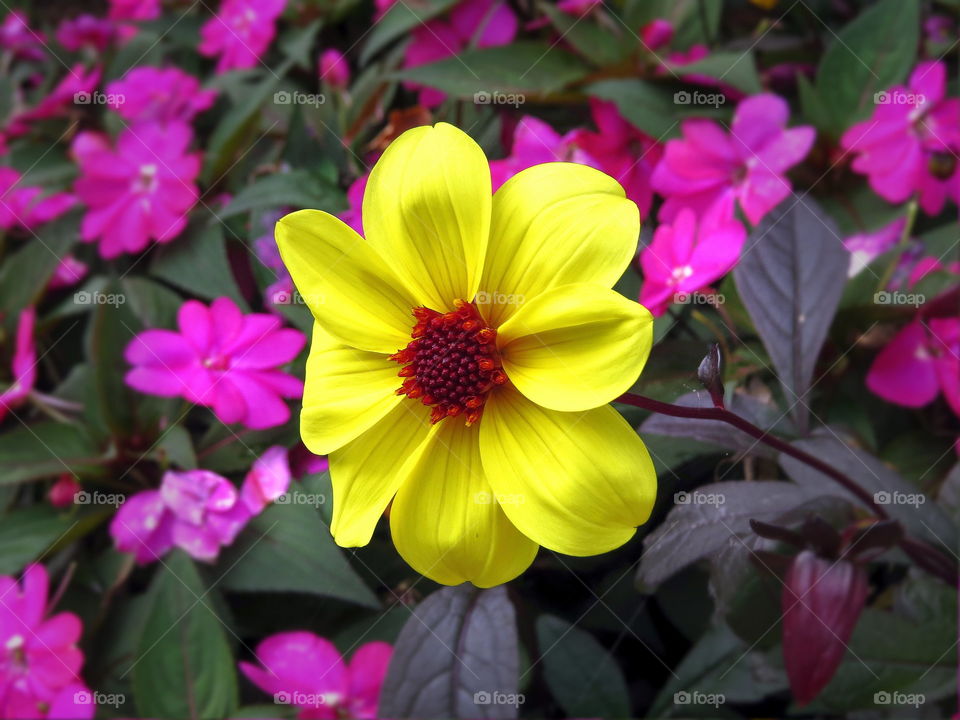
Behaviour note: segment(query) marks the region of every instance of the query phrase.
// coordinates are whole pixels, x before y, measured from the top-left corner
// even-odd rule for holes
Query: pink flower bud
[[[350,78],[350,69],[345,57],[337,50],[333,49],[329,49],[321,53],[319,60],[319,68],[320,79],[329,86],[340,89],[344,88],[349,84]]]
[[[66,474],[62,474],[50,489],[48,493],[48,500],[53,507],[60,508],[67,507],[73,503],[76,493],[81,490],[81,486],[72,475]]]

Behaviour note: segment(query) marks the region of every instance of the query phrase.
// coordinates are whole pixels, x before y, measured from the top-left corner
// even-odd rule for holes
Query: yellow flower
[[[316,454],[329,454],[334,497],[332,531],[338,545],[365,546],[391,499],[390,527],[397,550],[416,571],[440,583],[491,586],[513,579],[530,565],[539,546],[577,557],[602,553],[623,545],[648,518],[656,495],[656,476],[647,451],[634,430],[608,403],[627,390],[638,376],[653,344],[651,313],[611,289],[635,254],[640,225],[638,209],[615,180],[587,165],[548,163],[518,173],[492,196],[489,166],[481,149],[463,131],[442,123],[408,130],[390,145],[370,174],[362,208],[365,240],[332,215],[311,209],[294,212],[279,220],[276,237],[285,263],[315,318],[301,417],[302,440]]]

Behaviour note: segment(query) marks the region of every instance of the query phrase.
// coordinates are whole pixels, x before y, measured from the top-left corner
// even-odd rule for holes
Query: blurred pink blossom
[[[63,473],[59,478],[50,488],[48,492],[48,500],[51,506],[58,508],[68,507],[74,503],[76,494],[82,490],[82,487],[73,475],[69,473]]]
[[[141,66],[131,70],[118,80],[111,82],[106,89],[109,107],[130,122],[156,121],[164,123],[177,122],[190,122],[199,113],[211,107],[217,96],[216,90],[200,90],[200,83],[196,78],[174,67],[164,68]]]
[[[56,38],[67,50],[78,51],[85,47],[101,52],[105,51],[117,38],[117,29],[113,22],[107,19],[99,18],[93,15],[84,13],[72,19],[66,19],[61,22],[56,32]]]
[[[300,398],[304,387],[299,379],[276,368],[295,359],[305,345],[306,337],[298,329],[282,328],[279,317],[262,313],[244,315],[231,299],[223,297],[213,301],[209,308],[196,300],[185,301],[178,314],[179,332],[157,329],[144,331],[131,341],[125,352],[126,359],[133,367],[126,375],[126,384],[144,393],[168,397],[182,396],[191,402],[211,408],[223,424],[241,423],[253,429],[263,429],[283,424],[290,418],[290,410],[282,398]]]
[[[219,56],[216,68],[216,73],[222,73],[235,69],[248,69],[257,65],[262,54],[268,49],[276,33],[276,21],[283,11],[287,0],[222,0],[218,13],[201,27],[201,42],[197,51],[208,57]]]
[[[145,20],[151,20],[159,17],[161,8],[161,0],[109,0],[109,17],[113,20],[132,20],[136,21]]]
[[[98,65],[87,71],[82,63],[72,67],[48,95],[32,108],[16,111],[7,122],[6,135],[11,138],[28,133],[31,123],[35,121],[61,117],[76,109],[77,104],[89,103],[91,94],[97,86],[101,77],[101,69]]]
[[[727,273],[737,264],[747,234],[740,223],[715,209],[698,221],[692,210],[683,207],[677,214],[672,224],[661,224],[656,228],[650,245],[642,250],[640,259],[644,280],[638,300],[656,316],[663,314],[670,303],[701,290]]]
[[[73,286],[82,280],[87,274],[89,269],[87,264],[68,254],[61,259],[52,276],[48,284],[48,288],[53,289],[59,289]]]
[[[19,10],[13,10],[8,13],[0,27],[0,48],[9,51],[16,57],[31,60],[42,60],[45,55],[44,49],[45,37],[43,33],[31,29],[26,15]]]
[[[321,81],[334,88],[342,89],[347,87],[350,81],[350,70],[348,62],[341,52],[335,49],[327,49],[321,53],[318,62],[318,71]]]
[[[749,222],[756,224],[791,192],[791,184],[783,175],[807,155],[815,139],[813,127],[803,126],[786,129],[789,113],[787,103],[776,95],[760,94],[745,99],[737,106],[729,135],[715,121],[691,118],[682,123],[683,139],[668,140],[663,158],[654,171],[652,179],[653,188],[667,198],[658,215],[662,222],[671,222],[683,207],[690,207],[701,217],[718,203],[731,208],[737,200]]]
[[[960,98],[944,98],[946,87],[946,65],[940,61],[919,63],[910,76],[907,87],[898,86],[874,96],[877,104],[872,117],[849,128],[841,138],[841,147],[856,154],[851,166],[854,171],[866,175],[871,188],[884,199],[892,203],[904,202],[915,193],[919,193],[919,205],[926,213],[934,215],[939,213],[948,197],[960,201],[960,168],[957,161],[957,153],[960,149]]]
[[[0,230],[8,230],[15,226],[32,230],[58,217],[71,208],[76,202],[77,198],[69,193],[59,193],[45,194],[43,188],[36,186],[18,186],[22,179],[20,173],[10,167],[0,167]]]
[[[850,266],[848,274],[852,278],[878,257],[891,249],[896,245],[902,234],[905,221],[905,217],[900,217],[885,226],[874,231],[857,233],[844,239],[844,245],[850,253]]]
[[[493,191],[496,191],[501,185],[520,171],[541,163],[560,161],[576,162],[597,167],[598,163],[586,153],[578,148],[575,142],[576,131],[561,136],[545,122],[533,116],[523,116],[514,131],[510,154],[506,158],[490,161]]]
[[[642,217],[647,217],[654,195],[650,183],[650,178],[663,153],[663,147],[653,139],[635,127],[620,114],[615,103],[591,98],[590,102],[593,119],[599,131],[577,130],[571,136],[574,143],[588,154],[595,162],[597,167],[618,180],[624,188],[626,195],[638,205]]]
[[[378,717],[379,696],[392,653],[392,646],[382,642],[371,642],[360,646],[347,664],[332,642],[306,631],[297,631],[276,634],[265,639],[256,647],[256,657],[260,665],[240,661],[239,668],[258,688],[275,697],[285,697],[289,703],[299,708],[298,720],[333,720],[344,717],[368,720]]]
[[[18,321],[12,361],[12,383],[0,393],[0,421],[4,418],[8,412],[21,405],[33,389],[36,379],[37,356],[34,341],[34,334],[36,315],[34,307],[29,307],[21,311]]]
[[[363,235],[362,217],[362,203],[369,173],[365,173],[351,183],[347,191],[347,200],[349,205],[349,209],[339,214],[339,218],[357,232],[358,234]]]
[[[640,31],[640,36],[645,49],[651,51],[655,51],[664,46],[669,44],[673,37],[674,31],[673,25],[668,21],[664,19],[654,19],[642,27]]]
[[[166,126],[148,122],[123,130],[113,149],[105,136],[91,132],[81,132],[74,139],[71,151],[82,173],[75,183],[75,192],[88,209],[81,226],[82,240],[90,242],[99,240],[99,250],[102,257],[109,259],[124,253],[135,253],[144,249],[151,239],[163,243],[174,239],[186,226],[188,212],[196,202],[199,194],[195,181],[201,166],[200,154],[186,152],[193,135],[188,125],[175,122]]]
[[[254,463],[244,480],[241,490],[241,498],[248,509],[254,514],[259,514],[269,504],[275,501],[287,492],[291,481],[292,475],[287,448],[280,446],[272,446],[265,451]]]
[[[84,658],[77,644],[82,633],[82,623],[74,613],[64,612],[48,617],[49,578],[45,567],[33,563],[26,568],[19,584],[11,576],[0,576],[0,656],[0,718],[92,718],[96,709],[92,702],[78,702],[78,697],[92,699],[79,674]]]

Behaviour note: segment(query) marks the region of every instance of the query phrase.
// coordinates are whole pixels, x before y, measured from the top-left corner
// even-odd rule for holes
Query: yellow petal
[[[498,341],[505,371],[515,386],[530,399],[547,408],[564,411],[586,410],[606,404],[628,390],[642,370],[651,349],[653,318],[648,309],[601,285],[576,284],[557,287],[538,295],[524,304],[498,331]]]
[[[367,545],[380,517],[400,486],[422,454],[432,427],[429,421],[430,409],[406,398],[376,424],[350,443],[330,454],[330,471],[334,497],[331,530],[336,542],[344,548]]]
[[[281,255],[300,294],[324,329],[345,344],[359,349],[387,353],[395,352],[409,342],[414,321],[412,310],[417,303],[374,250],[354,231],[337,218],[319,210],[303,210],[286,215],[277,223],[276,238]]]
[[[537,545],[524,536],[510,523],[493,494],[482,469],[477,426],[467,428],[461,420],[449,419],[441,422],[417,464],[398,492],[390,513],[391,530],[398,552],[418,572],[441,584],[455,585],[468,581],[479,587],[489,587],[509,581],[524,571],[531,563],[537,551]]]
[[[450,311],[456,298],[471,299],[476,291],[488,240],[491,206],[491,186],[489,166],[482,150],[469,136],[449,124],[439,123],[433,127],[419,127],[406,131],[389,146],[371,172],[363,200],[363,222],[367,240],[385,258],[416,296],[420,304],[439,311]]]
[[[522,171],[506,182],[494,195],[490,241],[477,301],[483,315],[496,327],[516,311],[521,303],[553,287],[576,282],[585,282],[611,287],[622,274],[636,251],[640,226],[639,212],[635,203],[626,199],[619,183],[603,173],[587,166],[569,163],[545,163]]]
[[[595,555],[618,547],[633,537],[636,527],[648,519],[656,497],[656,475],[646,447],[627,422],[610,405],[582,412],[559,412],[540,407],[510,387],[489,396],[480,425],[481,455],[487,476],[495,493],[523,500],[501,505],[508,517],[523,534],[548,549],[575,556]]]
[[[325,455],[344,445],[364,432],[404,399],[395,393],[401,382],[398,376],[399,365],[389,360],[386,355],[351,348],[334,339],[315,322],[310,352],[307,360],[301,420],[301,435],[306,446],[315,454]]]

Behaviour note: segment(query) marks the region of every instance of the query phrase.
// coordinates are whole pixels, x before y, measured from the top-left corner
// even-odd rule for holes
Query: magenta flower
[[[56,508],[61,508],[68,507],[75,502],[75,498],[78,492],[82,491],[82,487],[73,475],[64,472],[50,488],[47,497],[50,505]]]
[[[69,193],[56,193],[45,195],[43,188],[36,186],[18,186],[22,179],[20,173],[10,167],[0,167],[0,230],[8,230],[14,226],[18,226],[27,230],[32,230],[58,217],[71,208],[76,202],[76,197]]]
[[[895,246],[902,234],[906,218],[900,217],[883,227],[872,232],[861,232],[844,239],[844,246],[850,253],[850,268],[848,274],[851,278],[861,271],[875,259]]]
[[[48,284],[48,288],[52,290],[68,287],[75,285],[83,279],[87,274],[89,269],[87,264],[68,254],[61,259],[57,267],[52,275]]]
[[[321,81],[334,88],[341,89],[348,87],[350,79],[350,69],[346,59],[337,49],[329,49],[322,52],[318,61],[318,70]]]
[[[41,564],[27,566],[19,585],[13,577],[0,575],[0,699],[0,718],[93,718],[95,708],[92,703],[77,702],[75,693],[88,694],[79,673],[83,663],[83,655],[76,645],[82,633],[81,621],[74,613],[64,612],[47,618],[49,585],[47,571]]]
[[[254,464],[239,490],[226,478],[207,470],[169,471],[164,474],[159,489],[140,492],[126,500],[111,522],[110,533],[118,550],[133,553],[137,562],[143,564],[159,559],[174,547],[179,547],[197,560],[214,561],[222,548],[230,545],[249,520],[287,491],[291,478],[286,450],[278,445],[268,449]]]
[[[750,223],[756,224],[791,192],[791,184],[783,175],[807,155],[815,139],[814,128],[806,126],[785,129],[789,114],[787,103],[776,95],[762,94],[747,98],[737,106],[729,135],[713,120],[689,119],[682,123],[683,138],[667,142],[663,158],[653,172],[652,183],[655,190],[667,198],[658,215],[661,221],[669,222],[675,219],[680,209],[690,207],[701,217],[718,203],[732,209],[736,200]]]
[[[561,135],[543,121],[533,116],[523,116],[515,128],[510,155],[504,159],[491,161],[492,190],[496,191],[502,184],[519,172],[535,165],[548,162],[563,161],[576,162],[596,167],[599,163],[576,146],[577,131]]]
[[[9,12],[0,27],[0,47],[10,52],[13,56],[28,60],[41,60],[45,57],[44,48],[45,38],[43,34],[30,28],[28,20],[25,14],[16,10]]]
[[[637,204],[643,218],[649,212],[653,196],[650,178],[663,153],[662,146],[653,139],[632,125],[620,115],[615,103],[590,98],[591,110],[598,132],[579,130],[572,133],[573,141],[596,161],[596,167],[619,181],[629,198]]]
[[[190,123],[196,115],[212,106],[217,94],[215,90],[200,91],[200,82],[194,77],[174,67],[164,68],[141,66],[129,71],[120,79],[109,84],[106,89],[109,107],[130,122],[156,121],[163,123],[179,122]]]
[[[77,101],[85,97],[89,100],[89,95],[98,85],[101,75],[101,67],[94,67],[87,71],[82,64],[75,64],[46,97],[41,100],[35,107],[17,112],[8,121],[5,133],[10,139],[28,133],[31,122],[64,116],[75,109]]]
[[[194,182],[202,167],[200,153],[186,153],[193,136],[189,126],[177,122],[166,126],[150,123],[125,130],[119,136],[115,148],[111,148],[105,136],[91,132],[82,132],[75,137],[71,150],[82,174],[75,183],[75,192],[89,208],[81,223],[82,240],[98,241],[101,257],[111,259],[125,252],[135,253],[144,249],[151,240],[163,243],[174,239],[186,226],[188,213],[200,195]]]
[[[78,51],[86,47],[101,52],[105,51],[117,38],[117,32],[116,27],[112,21],[89,14],[81,14],[75,18],[63,20],[56,31],[56,38],[65,49],[72,51]]]
[[[866,384],[873,393],[892,403],[908,407],[922,407],[936,399],[941,393],[956,414],[960,417],[960,318],[935,318],[926,323],[919,316],[899,332],[876,357],[867,375]]]
[[[670,302],[682,302],[685,297],[702,289],[723,276],[735,266],[746,238],[746,231],[739,222],[714,210],[698,222],[692,210],[685,208],[679,212],[671,225],[661,224],[655,231],[650,245],[641,252],[640,260],[644,278],[639,301],[657,316],[663,314]]]
[[[160,0],[109,0],[109,16],[111,20],[131,20],[135,21],[156,19],[160,14]]]
[[[654,19],[641,28],[640,35],[642,41],[645,48],[650,51],[654,51],[670,43],[674,34],[674,29],[672,23],[664,19]]]
[[[392,648],[388,643],[372,642],[360,646],[347,664],[331,642],[310,632],[299,631],[280,633],[266,638],[257,647],[256,656],[261,666],[246,662],[238,663],[240,669],[258,688],[273,696],[276,702],[283,702],[299,707],[298,720],[333,720],[344,717],[366,720],[377,718],[380,692],[389,664]]]
[[[947,197],[960,198],[960,171],[957,167],[956,154],[960,147],[960,98],[944,98],[946,86],[946,66],[939,60],[919,64],[912,73],[906,88],[900,86],[876,95],[877,106],[871,118],[848,129],[841,139],[841,147],[857,154],[851,166],[854,171],[866,175],[871,189],[890,203],[900,203],[919,192],[919,206],[930,215],[940,213]]]
[[[8,412],[21,405],[33,389],[36,379],[37,354],[33,339],[36,315],[34,307],[29,307],[21,311],[18,321],[12,364],[12,383],[0,393],[0,421],[4,418]]]
[[[276,368],[295,359],[305,345],[306,337],[298,330],[281,327],[281,319],[269,314],[243,314],[232,300],[224,297],[214,300],[209,308],[195,300],[184,302],[178,314],[179,332],[158,329],[142,332],[130,342],[125,351],[126,360],[134,367],[126,375],[127,385],[147,394],[171,397],[182,396],[191,402],[211,408],[220,420],[226,424],[241,423],[253,429],[262,429],[284,424],[290,418],[290,409],[281,398],[300,398],[303,391],[302,381]]]
[[[218,13],[201,27],[201,42],[197,51],[208,57],[219,56],[216,68],[216,73],[222,73],[235,69],[247,69],[255,66],[274,38],[276,31],[276,21],[283,11],[287,0],[222,0]]]

